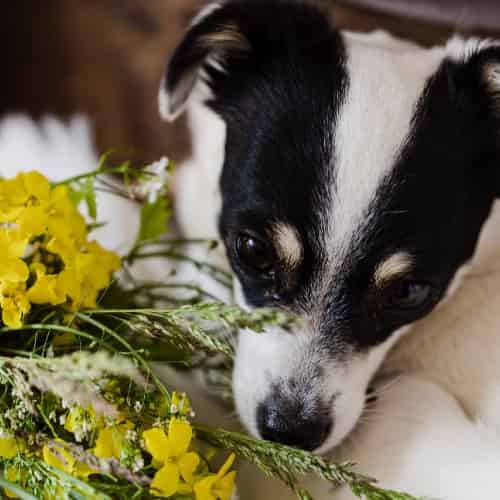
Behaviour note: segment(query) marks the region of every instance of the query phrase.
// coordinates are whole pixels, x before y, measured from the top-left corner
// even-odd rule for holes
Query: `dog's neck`
[[[475,254],[470,263],[470,268],[468,273],[472,277],[482,273],[500,272],[500,201],[496,201],[493,205],[491,213],[482,230]]]
[[[474,257],[465,267],[455,285],[453,294],[429,316],[413,327],[394,349],[382,367],[381,374],[400,372],[419,372],[448,390],[456,397],[471,416],[494,422],[500,414],[500,395],[493,384],[500,379],[500,337],[498,333],[500,329],[500,202],[495,202],[491,214],[484,227]]]

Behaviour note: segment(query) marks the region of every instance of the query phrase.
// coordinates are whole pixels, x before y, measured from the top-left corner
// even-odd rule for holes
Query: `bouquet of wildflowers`
[[[139,260],[158,257],[173,260],[184,260],[224,282],[230,282],[230,276],[210,264],[189,258],[182,253],[182,244],[215,245],[211,242],[189,242],[163,238],[170,213],[165,183],[170,165],[166,160],[144,170],[133,169],[127,164],[110,167],[105,157],[95,171],[54,185],[38,172],[21,173],[12,179],[0,179],[0,442],[0,486],[7,497],[27,499],[126,499],[170,498],[176,500],[229,500],[235,494],[236,457],[255,463],[265,474],[282,479],[301,499],[312,498],[299,484],[300,475],[314,474],[335,484],[348,484],[358,497],[386,500],[411,499],[406,495],[378,489],[371,479],[354,473],[350,464],[334,465],[300,450],[256,440],[248,436],[193,423],[194,413],[188,397],[158,378],[151,364],[158,361],[201,371],[227,396],[229,375],[233,358],[232,336],[240,327],[261,331],[268,324],[288,325],[291,319],[276,311],[247,312],[212,300],[209,294],[192,284],[141,282],[134,277],[133,266]],[[134,247],[122,257],[106,249],[93,239],[92,231],[101,225],[97,219],[96,193],[99,189],[134,200],[142,198],[141,225]],[[118,185],[110,175],[120,176],[124,182]],[[86,206],[87,218],[79,211],[82,204]]]

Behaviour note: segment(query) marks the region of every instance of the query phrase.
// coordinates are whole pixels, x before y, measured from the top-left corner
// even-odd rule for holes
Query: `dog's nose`
[[[317,413],[306,416],[302,415],[300,411],[295,411],[290,407],[283,407],[272,402],[267,402],[259,405],[257,409],[257,421],[258,429],[263,439],[299,448],[308,451],[313,451],[320,447],[325,441],[330,433],[332,426],[332,419],[329,415],[322,412]]]

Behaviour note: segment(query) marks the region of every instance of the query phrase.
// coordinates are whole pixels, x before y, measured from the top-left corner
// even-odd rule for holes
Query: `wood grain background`
[[[3,54],[0,84],[0,116],[10,112],[26,111],[36,117],[49,113],[65,117],[77,112],[84,112],[90,116],[94,126],[99,150],[104,151],[112,147],[135,151],[137,160],[147,162],[167,153],[178,159],[189,152],[189,144],[182,121],[173,127],[160,122],[157,111],[157,92],[159,82],[169,56],[191,17],[204,0],[17,0],[3,4],[4,22],[0,32],[0,45]],[[451,32],[451,28],[403,19],[377,13],[364,9],[355,9],[338,2],[322,0],[330,5],[336,22],[340,27],[363,31],[381,28],[428,45],[444,41]]]

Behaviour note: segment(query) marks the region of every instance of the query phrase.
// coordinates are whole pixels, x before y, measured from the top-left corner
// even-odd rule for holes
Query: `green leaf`
[[[80,189],[77,189],[73,186],[69,186],[69,197],[74,206],[78,208],[78,207],[83,199],[84,198],[83,194]]]
[[[166,198],[160,198],[155,202],[144,205],[141,211],[141,219],[138,242],[152,240],[160,237],[167,231],[168,221],[171,213],[169,204]]]
[[[89,216],[95,221],[97,217],[97,211],[96,196],[94,182],[94,178],[88,177],[72,184],[70,188],[70,199],[77,208],[81,202],[85,200]]]
[[[95,221],[97,218],[97,210],[96,197],[94,183],[93,179],[89,178],[82,183],[82,188],[81,188],[87,207],[88,212],[90,217]]]

